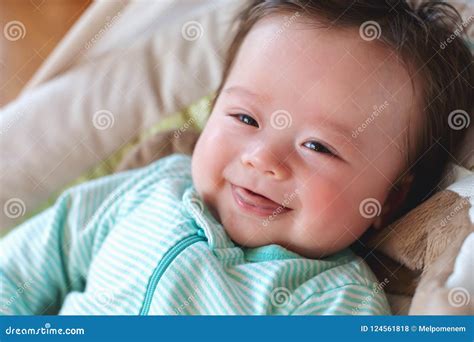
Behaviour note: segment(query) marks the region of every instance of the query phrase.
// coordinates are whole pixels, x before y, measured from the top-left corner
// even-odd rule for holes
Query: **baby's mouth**
[[[238,205],[244,209],[249,210],[261,216],[266,216],[274,214],[282,214],[286,212],[291,211],[292,209],[285,207],[274,201],[264,196],[254,192],[246,188],[241,187],[231,184],[232,191],[234,198]]]

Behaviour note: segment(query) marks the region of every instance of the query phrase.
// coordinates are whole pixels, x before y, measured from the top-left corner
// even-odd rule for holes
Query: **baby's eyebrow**
[[[321,121],[321,125],[318,127],[307,123],[307,127],[313,130],[316,130],[321,127],[328,128],[336,133],[336,135],[342,137],[346,141],[350,141],[350,139],[352,132],[346,125],[337,122],[322,118]]]
[[[256,99],[260,101],[265,100],[270,100],[271,98],[269,95],[265,94],[259,94],[255,92],[245,88],[241,86],[234,86],[226,87],[222,92],[229,94],[236,93],[239,95],[247,97]]]

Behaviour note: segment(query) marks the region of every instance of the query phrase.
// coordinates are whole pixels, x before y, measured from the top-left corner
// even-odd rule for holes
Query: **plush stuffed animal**
[[[370,236],[365,247],[369,247],[369,253],[364,257],[380,281],[381,286],[387,294],[394,314],[473,314],[472,294],[474,290],[474,277],[472,271],[474,244],[474,172],[453,165],[451,173],[445,177],[451,183],[458,180],[444,190],[440,191],[393,223]],[[155,134],[135,147],[122,161],[116,171],[120,171],[144,166],[169,154],[178,152],[191,155],[200,133],[190,129],[185,131],[174,131]]]
[[[458,174],[458,180],[446,189],[438,192],[401,218],[383,229],[369,240],[368,245],[404,266],[394,269],[389,264],[388,268],[392,275],[405,274],[404,267],[409,269],[411,277],[404,277],[405,283],[395,282],[391,289],[386,288],[388,293],[410,295],[406,288],[416,289],[409,310],[410,314],[457,314],[465,315],[474,313],[474,304],[472,297],[474,290],[474,276],[472,272],[474,256],[474,173],[459,167],[454,167]],[[403,308],[391,302],[393,310],[395,306],[404,312]],[[380,280],[380,272],[375,271]]]

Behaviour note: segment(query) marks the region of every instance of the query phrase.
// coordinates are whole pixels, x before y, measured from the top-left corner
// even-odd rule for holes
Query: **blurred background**
[[[90,4],[93,0],[0,0],[0,20],[2,31],[7,23],[15,20],[24,24],[25,28],[23,38],[12,41],[7,40],[4,34],[0,35],[0,108],[16,97],[27,82],[68,30]]]

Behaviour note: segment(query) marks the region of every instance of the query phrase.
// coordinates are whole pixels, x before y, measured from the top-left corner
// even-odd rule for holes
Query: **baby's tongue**
[[[275,209],[281,206],[277,203],[263,196],[246,189],[242,188],[239,188],[238,191],[239,193],[246,201],[255,206],[258,206],[263,208],[274,209]]]

